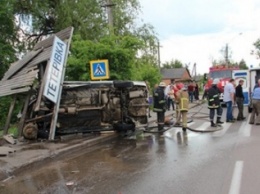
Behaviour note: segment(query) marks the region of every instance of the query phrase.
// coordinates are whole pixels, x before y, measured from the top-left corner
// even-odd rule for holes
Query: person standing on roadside
[[[235,93],[237,106],[238,108],[238,113],[237,118],[238,122],[240,120],[244,120],[245,118],[243,114],[244,104],[244,100],[243,87],[242,87],[244,83],[244,80],[239,80],[239,84],[236,87]]]
[[[168,109],[169,111],[172,106],[172,110],[175,110],[174,104],[175,100],[174,93],[174,87],[173,89],[174,85],[171,85],[170,90],[168,94]]]
[[[223,112],[222,108],[220,104],[220,100],[219,97],[221,92],[220,91],[217,86],[219,82],[219,79],[214,79],[212,85],[213,86],[209,89],[208,90],[208,107],[210,111],[210,116],[209,114],[211,125],[211,127],[217,127],[217,124],[223,124],[223,122],[221,120],[222,112]],[[217,117],[216,124],[214,123],[215,111],[216,110],[217,112]]]
[[[260,86],[256,87],[255,87],[254,91],[253,89],[252,98],[252,108],[253,108],[250,119],[249,124],[253,124],[255,123],[256,125],[260,125]],[[255,117],[256,115],[256,119],[255,121]]]
[[[199,87],[197,82],[195,85],[194,94],[195,100],[197,100],[198,102],[199,98]]]
[[[188,86],[188,88],[189,100],[192,104],[193,100],[193,99],[195,87],[193,83],[194,82],[190,82]]]
[[[233,116],[233,107],[235,103],[234,99],[235,97],[235,92],[234,81],[235,83],[234,79],[230,79],[228,83],[225,85],[224,89],[224,93],[223,100],[226,104],[227,108],[226,118],[226,122],[234,122],[235,120]]]
[[[254,89],[258,87],[260,87],[260,79],[258,79],[257,83],[254,87]]]

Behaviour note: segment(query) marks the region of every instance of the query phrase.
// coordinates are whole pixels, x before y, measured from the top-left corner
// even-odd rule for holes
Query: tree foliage
[[[251,54],[255,55],[258,60],[260,57],[260,37],[253,45],[255,46],[255,50],[252,50]],[[260,63],[259,64],[260,66]]]
[[[158,78],[158,71],[156,67],[148,63],[144,62],[143,58],[135,58],[138,52],[143,46],[143,42],[135,36],[107,36],[100,40],[100,42],[96,42],[88,40],[82,40],[80,36],[75,36],[72,43],[72,47],[70,56],[68,61],[68,65],[66,74],[67,79],[72,80],[90,80],[90,61],[94,60],[103,59],[109,59],[110,78],[118,80],[130,80],[134,79],[139,80],[153,80]],[[153,73],[149,75],[152,71]]]
[[[12,1],[6,0],[2,0],[0,6],[0,29],[1,33],[0,40],[0,80],[1,80],[10,63],[12,63],[16,58],[15,52],[16,53],[14,45],[17,43],[17,30],[14,22],[15,22],[14,12],[12,4]]]
[[[184,66],[181,61],[177,60],[171,60],[170,62],[166,62],[163,64],[163,68],[169,69],[172,68],[184,68]]]
[[[137,51],[141,44],[139,40],[133,37],[129,36],[120,37],[114,36],[107,36],[101,39],[100,42],[96,42],[88,40],[82,40],[79,36],[75,36],[72,44],[72,48],[68,63],[68,69],[67,73],[68,79],[73,80],[90,80],[90,60],[109,59],[109,66],[111,79],[123,79],[121,80],[131,79],[131,70],[133,66],[135,60],[135,56]]]
[[[234,64],[234,65],[239,67],[239,69],[248,69],[248,65],[246,63],[244,59],[243,59],[238,63]]]

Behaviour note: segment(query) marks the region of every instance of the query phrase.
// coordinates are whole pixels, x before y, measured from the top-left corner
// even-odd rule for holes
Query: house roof
[[[161,69],[161,74],[163,79],[181,79],[183,78],[183,74],[187,71],[190,77],[191,77],[189,72],[187,68],[173,68],[169,69]]]

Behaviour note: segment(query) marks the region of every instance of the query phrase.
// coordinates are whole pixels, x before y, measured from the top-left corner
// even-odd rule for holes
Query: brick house
[[[175,81],[180,81],[185,82],[190,81],[192,80],[189,70],[186,68],[172,68],[170,69],[161,69],[162,81],[163,81],[168,85],[170,83],[171,79],[175,79]]]

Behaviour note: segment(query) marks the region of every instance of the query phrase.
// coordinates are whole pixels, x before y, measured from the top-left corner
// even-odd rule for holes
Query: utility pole
[[[158,66],[160,71],[161,60],[160,62],[160,42],[158,38],[158,43],[157,47],[158,45],[157,51],[158,49],[157,53],[158,51]]]
[[[229,48],[228,44],[226,44],[224,54],[226,66],[227,65],[229,64]]]
[[[111,0],[107,0],[107,3],[106,4],[101,6],[101,7],[105,7],[107,11],[108,21],[108,25],[110,34],[114,34],[114,27],[113,22],[114,24],[113,17],[112,7],[113,7],[117,4],[112,3]]]
[[[230,55],[229,57],[230,53],[229,48],[229,43],[233,42],[234,39],[237,38],[237,35],[235,36],[227,43],[226,44],[224,51],[224,57],[226,66],[227,64],[228,66],[230,62],[229,59]],[[238,35],[239,36],[243,34],[241,31]]]

